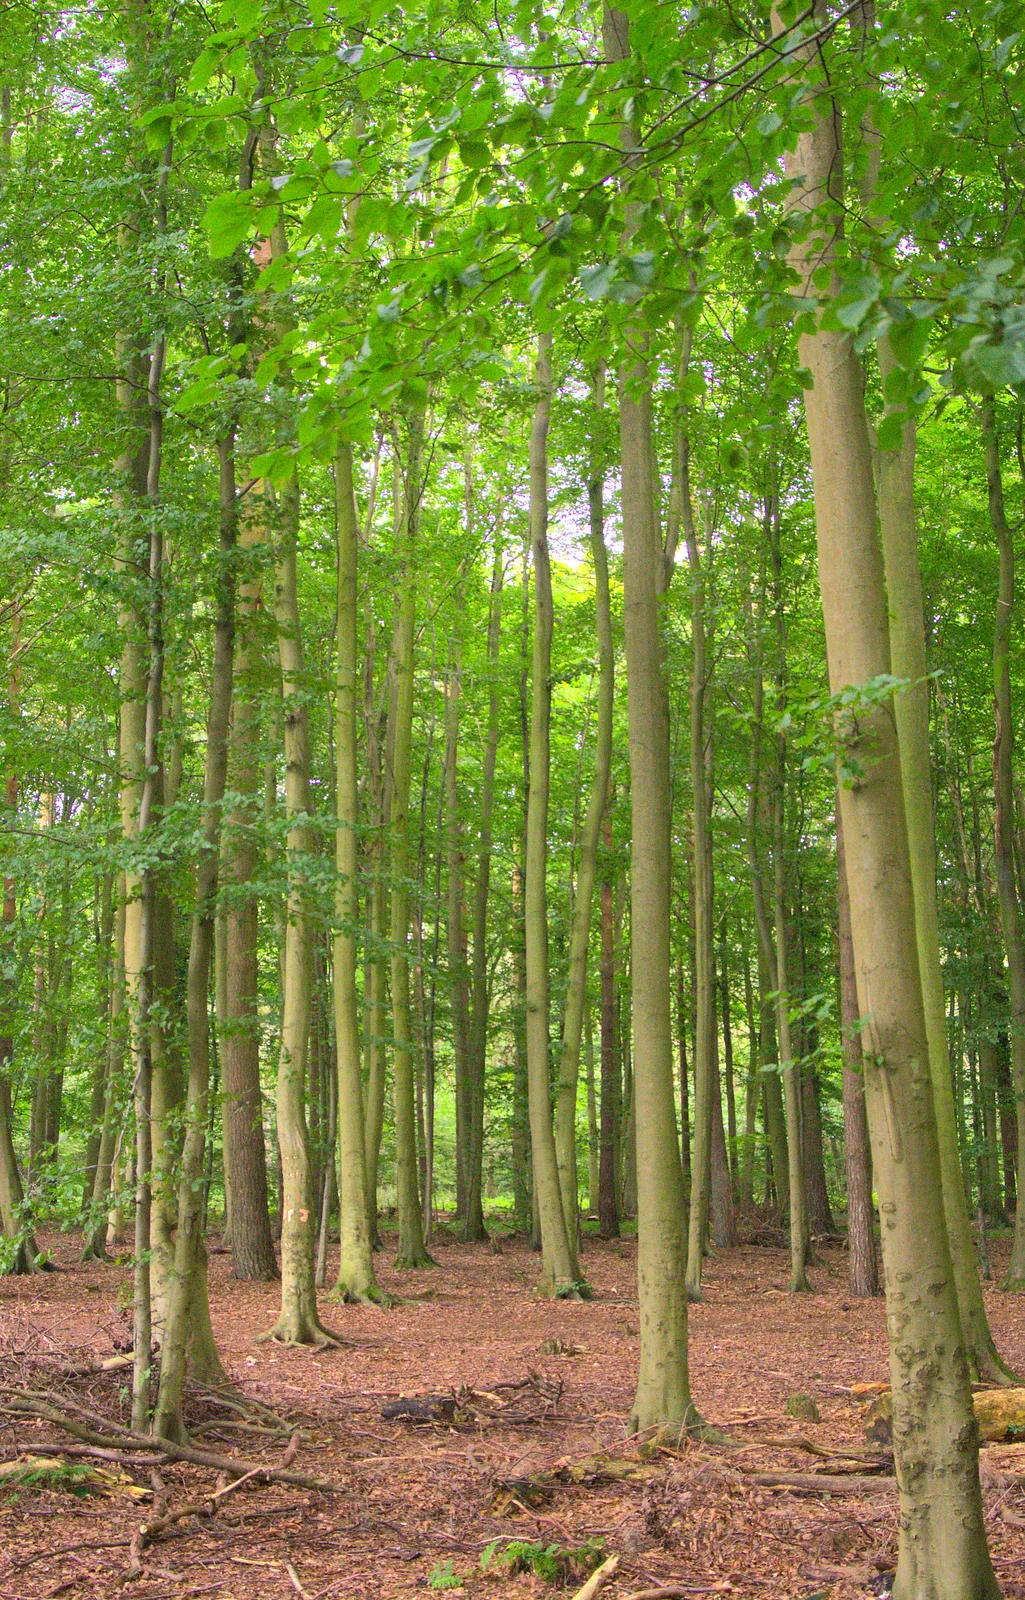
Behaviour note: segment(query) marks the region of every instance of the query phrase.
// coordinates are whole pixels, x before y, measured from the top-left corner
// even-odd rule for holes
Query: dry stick
[[[93,1445],[82,1444],[53,1447],[63,1456],[94,1458],[111,1461],[128,1466],[152,1467],[166,1464],[166,1458],[162,1453],[156,1456],[152,1453],[140,1454],[124,1450]]]
[[[301,1598],[301,1600],[309,1600],[307,1592],[303,1587],[293,1564],[288,1559],[283,1562],[284,1568],[296,1592]]]
[[[697,1594],[709,1594],[718,1592],[717,1587],[678,1585],[672,1585],[638,1591],[626,1597],[625,1600],[684,1600],[684,1597]]]
[[[165,1440],[156,1441],[146,1435],[113,1423],[103,1423],[110,1430],[104,1435],[82,1426],[52,1407],[37,1403],[13,1400],[0,1407],[0,1413],[41,1417],[86,1443],[114,1447],[120,1438],[137,1445],[151,1447],[155,1455],[174,1460],[180,1460],[226,1472],[237,1478],[251,1473],[261,1475],[266,1482],[276,1481],[296,1487],[332,1493],[343,1493],[342,1487],[326,1479],[263,1465],[244,1458],[227,1457]]]
[[[131,1540],[131,1554],[128,1578],[138,1576],[143,1570],[141,1560],[143,1549],[168,1527],[192,1515],[212,1515],[218,1504],[248,1481],[264,1475],[265,1469],[257,1465],[243,1475],[220,1487],[213,1493],[198,1501],[193,1501],[175,1509],[165,1512],[152,1521],[143,1523]],[[292,1436],[283,1458],[286,1463],[293,1459],[299,1444],[299,1434],[297,1430]],[[163,1485],[158,1474],[153,1473],[154,1486],[156,1493],[163,1494]]]

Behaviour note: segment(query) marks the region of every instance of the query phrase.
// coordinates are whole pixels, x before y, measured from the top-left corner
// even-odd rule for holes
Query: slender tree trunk
[[[590,996],[584,1014],[584,1052],[588,1142],[588,1194],[587,1209],[589,1217],[597,1215],[599,1188],[599,1147],[598,1106],[595,1064],[593,1012]]]
[[[115,874],[108,870],[96,887],[99,910],[95,927],[97,967],[98,1020],[105,1033],[109,1022],[112,990]],[[87,1213],[91,1204],[97,1169],[104,1122],[108,1060],[107,1052],[97,1052],[92,1071],[90,1090],[89,1125],[85,1154],[82,1203],[82,1213]]]
[[[278,535],[280,546],[274,580],[274,608],[282,682],[288,882],[284,946],[284,975],[276,1101],[276,1124],[281,1170],[281,1310],[273,1326],[259,1338],[290,1344],[325,1344],[333,1337],[321,1322],[316,1301],[314,1249],[315,1229],[313,1174],[305,1105],[313,964],[313,932],[306,880],[310,842],[308,821],[310,758],[305,676],[296,577],[296,539],[299,517],[299,485],[294,476],[281,495]],[[271,510],[275,507],[269,486],[263,486]]]
[[[401,564],[397,604],[394,661],[395,677],[392,804],[390,817],[391,903],[391,977],[396,1188],[399,1232],[397,1267],[411,1269],[433,1264],[424,1245],[418,1185],[414,1071],[411,1028],[409,954],[410,893],[409,880],[409,819],[411,748],[414,690],[414,643],[416,592],[416,551],[421,483],[422,414],[411,418],[401,518],[398,528]]]
[[[860,1015],[864,1018],[866,1097],[881,1215],[890,1343],[894,1450],[900,1499],[899,1553],[893,1600],[996,1600],[998,1590],[986,1544],[979,1480],[977,1434],[945,1220],[939,1150],[933,1106],[901,771],[892,706],[866,703],[843,724],[844,761],[857,764],[858,778],[840,792]],[[872,683],[891,670],[886,593],[878,540],[871,454],[859,363],[849,334],[817,330],[800,336],[798,359],[812,381],[804,397],[811,455],[822,597],[831,691]],[[791,256],[802,294],[813,293],[812,276],[832,261],[842,212],[840,110],[821,81],[806,89],[809,125],[786,164],[794,186],[790,203],[799,231]]]
[[[692,1301],[700,1300],[703,1251],[711,1191],[714,1102],[718,1087],[714,976],[714,905],[710,794],[711,736],[705,720],[710,672],[706,636],[706,564],[699,549],[690,487],[689,439],[685,433],[681,438],[680,502],[691,582],[690,764],[693,817],[693,916],[695,951],[694,1093],[692,1160],[687,1263],[687,1294]]]
[[[500,731],[500,685],[499,658],[501,635],[501,608],[504,577],[504,554],[500,540],[496,538],[491,581],[487,645],[488,681],[488,723],[481,781],[478,854],[472,918],[471,1008],[469,1042],[469,1071],[472,1116],[468,1199],[464,1237],[467,1242],[485,1235],[481,1196],[484,1134],[484,1099],[490,995],[488,977],[487,929],[496,763]]]
[[[690,1100],[687,1042],[688,1008],[684,958],[681,954],[676,960],[676,1003],[679,1050],[681,1143],[682,1170],[688,1201],[691,1181]]]
[[[114,921],[114,943],[106,1034],[104,1098],[103,1119],[94,1180],[89,1209],[89,1220],[82,1255],[83,1260],[105,1260],[116,1141],[118,1136],[117,1118],[125,1040],[123,1024],[125,991],[124,972],[124,935],[125,925],[124,874],[118,877],[116,891],[117,905]]]
[[[1014,861],[1013,728],[1010,664],[1011,629],[1015,596],[1015,557],[1012,534],[1005,512],[998,432],[993,399],[985,397],[981,409],[991,526],[997,543],[999,562],[998,594],[993,637],[993,661],[995,732],[993,751],[994,793],[994,855],[999,908],[1010,995],[1011,1072],[1016,1102],[1019,1158],[1018,1193],[1025,1187],[1025,979],[1025,941]],[[1017,1207],[1011,1261],[1003,1287],[1025,1292],[1025,1206]]]
[[[445,803],[445,831],[448,885],[446,928],[456,1116],[456,1210],[465,1231],[478,1237],[484,1226],[469,1228],[469,1198],[472,1133],[472,1098],[468,1054],[469,1015],[464,904],[464,859],[458,797],[459,712],[462,689],[461,674],[461,646],[455,630],[450,640],[450,656],[446,679],[444,791]],[[461,586],[456,595],[456,613],[461,616],[466,598]]]
[[[231,891],[225,913],[225,943],[224,1026],[220,1043],[225,1189],[231,1200],[231,1245],[233,1275],[240,1280],[271,1281],[279,1276],[270,1219],[260,1063],[260,1026],[258,1012],[258,940],[259,902],[253,888],[258,869],[257,827],[261,805],[262,775],[259,753],[259,706],[262,657],[259,636],[262,614],[260,572],[243,570],[239,591],[239,628],[234,665],[231,787],[238,798],[228,820],[223,878]],[[267,533],[262,516],[248,515],[242,522],[240,544],[251,561],[257,561]]]
[[[527,810],[525,872],[526,1037],[533,1180],[540,1218],[544,1291],[558,1298],[577,1294],[579,1273],[573,1234],[567,1229],[559,1176],[550,1094],[549,973],[546,871],[550,760],[551,666],[553,606],[547,533],[548,513],[548,431],[551,401],[551,334],[543,331],[538,337],[535,379],[537,394],[530,444],[530,516],[535,592],[530,738],[530,781]]]
[[[17,989],[13,976],[5,976],[0,989],[0,1186],[0,1224],[6,1237],[22,1239],[10,1270],[19,1274],[34,1271],[38,1250],[34,1241],[25,1237],[24,1192],[12,1134],[12,1102],[10,1077],[14,1055],[14,1035]],[[17,909],[14,879],[5,875],[3,881],[2,928],[0,935],[0,951],[7,974],[13,974],[17,968],[13,946]],[[8,711],[12,719],[20,716],[20,604],[15,604],[12,615],[11,649],[8,670]],[[19,788],[17,770],[9,769],[5,775],[4,795],[10,826],[16,825]]]
[[[669,739],[659,622],[659,595],[663,586],[664,564],[652,500],[651,397],[641,348],[636,344],[620,389],[625,630],[632,821],[631,866],[632,1006],[636,1028],[633,1059],[636,1111],[638,1223],[638,1284],[640,1315],[640,1365],[630,1427],[640,1431],[653,1426],[680,1432],[695,1420],[690,1393],[687,1354],[687,1301],[683,1179],[676,1128],[671,1020],[670,885],[671,881]],[[625,42],[627,23],[622,13],[605,11],[604,32]]]
[[[632,1009],[636,1032],[633,1063],[636,1117],[638,1220],[639,1373],[629,1426],[637,1432],[652,1427],[679,1434],[695,1420],[689,1385],[683,1179],[676,1125],[671,1017],[671,801],[668,703],[664,680],[658,604],[668,576],[653,497],[651,392],[644,333],[632,327],[620,382],[620,422],[624,613],[631,793],[631,947]],[[604,7],[603,37],[607,59],[623,61],[629,54],[629,24],[625,13]]]
[[[604,368],[599,368],[591,388],[596,423],[592,433],[588,488],[590,541],[595,574],[596,623],[599,653],[599,678],[595,744],[595,767],[588,807],[581,835],[576,890],[570,932],[567,983],[556,1107],[556,1142],[561,1193],[567,1233],[574,1242],[578,1231],[577,1205],[576,1110],[582,1021],[586,1001],[587,963],[601,827],[609,796],[614,696],[614,661],[608,565],[604,537],[604,485],[599,426],[604,403]]]
[[[801,1064],[794,1055],[790,1016],[785,829],[787,754],[785,733],[779,732],[776,742],[776,779],[772,801],[774,978],[777,1041],[779,1046],[783,1094],[786,1109],[792,1292],[809,1292],[810,1286],[805,1272],[811,1251],[805,1178],[805,1151]],[[774,610],[777,642],[776,683],[777,709],[781,717],[785,709],[784,677],[786,657],[785,619],[783,605],[778,494],[774,488],[768,499],[769,552],[772,565]],[[782,1183],[782,1171],[777,1173],[777,1183]]]
[[[531,1178],[529,1112],[529,1089],[526,1044],[526,992],[522,905],[522,873],[514,863],[512,879],[513,930],[511,956],[513,971],[513,1018],[514,1054],[511,1147],[513,1178],[514,1217],[517,1231],[534,1234],[533,1188]]]
[[[226,787],[235,626],[237,506],[233,425],[219,443],[220,495],[220,559],[215,606],[214,644],[203,786],[202,849],[198,855],[187,981],[187,1004],[189,1072],[185,1111],[186,1125],[178,1198],[174,1261],[162,1349],[160,1383],[152,1430],[160,1438],[180,1439],[184,1433],[182,1405],[187,1353],[191,1344],[194,1376],[207,1383],[223,1381],[224,1375],[210,1328],[204,1237],[204,1175],[210,1086],[209,998],[219,875],[221,810]]]
[[[736,1191],[739,1177],[738,1154],[738,1134],[734,1066],[729,964],[726,916],[722,918],[719,952],[719,978],[720,1012],[723,1046],[723,1062],[727,1111],[727,1133],[729,1166],[732,1185]]]
[[[132,1425],[138,1432],[147,1429],[150,1421],[152,1319],[150,1278],[152,1142],[151,1138],[153,1041],[150,1015],[155,965],[156,882],[153,866],[144,863],[138,873],[140,915],[137,926],[136,1004],[134,1033],[136,1150],[135,1257],[133,1277],[133,1350]],[[163,340],[158,340],[150,360],[147,389],[151,423],[147,454],[146,496],[149,503],[149,539],[147,629],[149,659],[146,679],[141,789],[135,825],[140,846],[145,842],[157,799],[161,697],[164,656],[163,615],[163,551],[162,520],[159,509],[160,433],[162,422],[160,387],[164,353]]]
[[[716,1050],[715,1069],[712,1097],[712,1118],[710,1164],[710,1211],[713,1242],[719,1248],[734,1248],[738,1242],[735,1219],[732,1183],[724,1128],[718,1054]]]
[[[740,1204],[745,1207],[754,1207],[754,1164],[758,1102],[760,1085],[758,1044],[759,1034],[755,1011],[749,952],[745,938],[743,946],[743,967],[746,1021],[748,1042],[748,1066],[745,1090],[745,1117],[744,1140],[740,1170],[738,1194]]]
[[[333,1099],[336,1106],[340,1223],[340,1263],[334,1295],[347,1300],[380,1299],[373,1264],[373,1242],[368,1205],[365,1133],[356,977],[358,906],[357,666],[358,587],[358,530],[351,447],[346,444],[335,455],[335,481],[338,539],[336,630],[335,738],[337,826],[335,852],[336,878],[333,948],[333,990],[337,1069]],[[327,1237],[328,1215],[325,1208],[321,1224],[322,1241]]]
[[[766,806],[762,778],[764,688],[761,633],[764,607],[764,574],[760,583],[760,602],[756,618],[748,607],[749,630],[752,635],[749,651],[752,673],[752,711],[746,834],[757,946],[759,985],[759,1057],[763,1088],[764,1122],[766,1139],[770,1153],[780,1215],[784,1212],[785,1179],[789,1171],[789,1145],[783,1111],[782,1092],[774,1034],[775,1002],[770,998],[777,989],[775,934],[769,920],[761,860],[761,841],[764,830]],[[770,539],[774,505],[773,496],[766,494],[762,529],[767,543]]]
[[[800,1063],[794,1059],[790,1022],[790,1001],[787,950],[787,927],[784,872],[783,810],[784,758],[780,750],[779,787],[774,809],[774,906],[776,1022],[787,1124],[791,1267],[791,1292],[808,1292],[810,1287],[806,1274],[810,1245],[805,1178],[803,1115]]]
[[[600,1104],[599,1203],[599,1235],[606,1240],[620,1236],[618,1190],[621,1077],[618,1044],[618,1022],[616,1010],[615,921],[611,860],[612,846],[611,823],[607,813],[604,822],[605,864],[600,896],[601,917]]]

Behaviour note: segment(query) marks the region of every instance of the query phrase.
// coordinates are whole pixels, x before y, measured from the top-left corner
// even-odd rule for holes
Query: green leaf
[[[905,416],[904,412],[895,411],[886,414],[876,430],[877,440],[877,447],[881,453],[897,449],[901,446],[903,435],[903,427]]]
[[[589,300],[598,300],[608,294],[616,273],[616,261],[580,268],[579,279],[582,289]]]
[[[853,329],[858,328],[875,304],[875,296],[862,298],[845,304],[836,305],[833,309],[835,318],[843,328]]]
[[[231,254],[251,233],[254,220],[251,200],[248,194],[235,192],[216,197],[208,206],[201,222],[208,237],[210,253],[215,260]]]
[[[766,112],[759,117],[756,124],[757,130],[763,137],[769,137],[777,131],[783,124],[783,118],[776,112]]]
[[[1001,72],[1006,65],[1014,46],[1023,35],[1018,31],[1009,35],[998,44],[994,51],[994,64],[996,71]]]

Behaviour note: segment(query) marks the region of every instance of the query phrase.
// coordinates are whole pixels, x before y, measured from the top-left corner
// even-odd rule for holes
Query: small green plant
[[[462,1588],[462,1579],[453,1571],[453,1562],[450,1558],[442,1562],[438,1562],[429,1576],[427,1585],[432,1589],[438,1591]]]
[[[539,1543],[519,1540],[504,1542],[497,1540],[487,1546],[481,1557],[481,1571],[511,1576],[531,1572],[552,1586],[563,1587],[583,1581],[605,1558],[604,1544],[599,1540],[589,1540],[575,1548],[556,1545],[543,1546]]]

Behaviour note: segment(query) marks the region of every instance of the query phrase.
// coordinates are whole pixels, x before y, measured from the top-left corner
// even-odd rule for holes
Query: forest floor
[[[390,1250],[378,1258],[381,1286],[402,1299],[392,1309],[321,1307],[346,1344],[320,1352],[253,1343],[277,1313],[277,1286],[237,1283],[223,1254],[210,1256],[213,1325],[236,1395],[259,1402],[302,1430],[294,1468],[334,1480],[338,1494],[249,1482],[210,1516],[184,1518],[144,1550],[142,1573],[125,1586],[131,1538],[147,1515],[148,1469],[112,1466],[113,1482],[75,1493],[46,1480],[0,1489],[0,1595],[4,1600],[125,1595],[134,1600],[215,1596],[220,1600],[379,1600],[439,1592],[500,1600],[560,1592],[536,1572],[514,1572],[500,1554],[515,1541],[566,1551],[588,1544],[622,1560],[602,1594],[612,1600],[667,1585],[674,1594],[728,1594],[737,1600],[842,1599],[886,1594],[896,1549],[896,1498],[892,1478],[852,1494],[811,1492],[755,1481],[768,1473],[869,1473],[872,1466],[835,1452],[866,1453],[863,1419],[849,1388],[887,1378],[883,1305],[848,1297],[846,1255],[839,1245],[820,1246],[811,1295],[788,1294],[786,1252],[752,1245],[716,1254],[707,1266],[705,1300],[690,1311],[692,1392],[707,1422],[729,1432],[729,1444],[691,1443],[680,1452],[639,1450],[625,1435],[638,1349],[634,1241],[585,1243],[584,1267],[596,1294],[591,1302],[551,1303],[535,1295],[539,1262],[520,1241],[503,1241],[500,1252],[454,1244],[441,1235],[433,1246],[439,1269],[399,1275],[390,1270]],[[59,1390],[125,1421],[126,1374],[47,1380],[45,1361],[109,1357],[123,1342],[131,1286],[128,1266],[79,1266],[72,1238],[46,1239],[60,1272],[0,1281],[0,1384]],[[1025,1600],[1025,1444],[989,1447],[984,1453],[987,1519],[1004,1595]],[[205,1448],[280,1462],[287,1432],[261,1450],[265,1436],[235,1429],[207,1395],[189,1401]],[[997,1344],[1015,1369],[1025,1374],[1025,1299],[986,1289]],[[0,1458],[52,1454],[69,1441],[49,1424],[0,1416]],[[454,1420],[419,1425],[382,1419],[381,1407],[399,1396],[462,1390]],[[172,1463],[160,1468],[171,1506],[215,1491],[216,1471]],[[785,1408],[796,1391],[813,1397],[822,1420],[793,1420]],[[574,1594],[590,1567],[561,1556],[563,1593]],[[485,1572],[480,1560],[497,1539]]]

